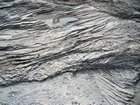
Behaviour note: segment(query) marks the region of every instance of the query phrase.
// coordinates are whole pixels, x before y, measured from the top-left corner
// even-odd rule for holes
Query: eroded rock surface
[[[1,0],[0,7],[0,81],[1,86],[0,91],[1,95],[0,100],[1,104],[5,104],[12,105],[19,104],[23,105],[28,104],[45,104],[49,105],[60,104],[73,104],[88,105],[86,104],[96,105],[100,104],[107,105],[138,105],[139,95],[135,92],[139,93],[139,89],[137,84],[140,78],[140,23],[139,15],[140,17],[139,1],[136,0],[130,3],[131,5],[125,1],[112,1],[108,0],[104,1],[81,1],[82,3],[75,1],[64,1],[28,0]],[[72,87],[69,92],[70,96],[65,96],[69,88],[69,86]],[[87,89],[87,94],[83,94],[87,86],[89,86]],[[29,82],[27,83],[16,84],[14,83]],[[68,77],[68,83],[64,78]],[[35,86],[37,86],[35,90],[31,91]],[[43,81],[41,82],[31,82],[33,81]],[[9,94],[14,94],[14,96],[9,96]],[[26,102],[24,98],[29,98]],[[73,72],[73,77],[72,74],[66,72]],[[38,97],[42,97],[43,100],[39,99]],[[62,86],[62,90],[60,90],[60,86]],[[56,101],[55,96],[58,98]],[[55,76],[59,74],[59,77]],[[47,92],[53,92],[52,94]],[[25,93],[22,92],[23,89]],[[66,82],[66,84],[62,82]]]

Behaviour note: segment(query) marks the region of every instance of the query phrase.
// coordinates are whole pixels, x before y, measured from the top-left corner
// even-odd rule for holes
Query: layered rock
[[[87,90],[93,89],[92,95],[93,99],[99,96],[94,96],[95,88],[101,93],[97,94],[105,101],[101,103],[97,98],[96,103],[106,105],[111,104],[115,105],[138,104],[139,97],[134,93],[139,90],[136,85],[140,78],[140,44],[139,42],[140,38],[139,33],[140,35],[139,11],[137,6],[129,6],[128,3],[122,5],[122,3],[105,2],[89,1],[79,5],[79,3],[75,2],[76,6],[67,5],[50,1],[41,0],[33,1],[27,0],[29,1],[15,1],[7,2],[3,1],[0,10],[1,14],[0,27],[0,76],[0,85],[2,86],[10,85],[21,82],[42,81],[45,82],[36,83],[38,87],[41,83],[45,86],[49,84],[48,88],[53,87],[53,83],[58,82],[57,88],[59,85],[66,86],[62,82],[64,77],[71,76],[71,72],[78,77],[75,81],[83,84],[82,88],[84,89],[87,85],[95,87]],[[71,82],[76,77],[71,77],[66,84],[67,89],[70,86],[74,87],[77,84]],[[35,100],[40,93],[45,97],[44,94],[38,91],[43,91],[40,86],[35,93],[29,94],[29,96],[36,95]],[[72,97],[76,96],[79,97],[77,89],[74,93],[71,87]],[[70,98],[66,98],[65,96],[61,99],[67,99],[63,104],[70,104]],[[26,84],[17,84],[14,89],[21,86],[26,88]],[[10,103],[8,98],[4,98],[8,100],[1,99],[3,104],[5,102]],[[91,97],[86,98],[89,103],[84,104],[95,104],[90,101]],[[82,72],[86,73],[84,77],[77,76]],[[22,102],[26,104],[22,98],[20,102],[15,100],[15,104]],[[51,102],[47,97],[43,99],[49,100],[47,104],[51,104]],[[78,102],[73,104],[82,104],[83,100]],[[54,77],[52,81],[48,82],[50,77]],[[91,83],[89,83],[87,77],[89,76]],[[56,101],[59,105],[63,101]],[[6,94],[2,89],[1,94]],[[58,74],[61,76],[56,80]],[[28,104],[31,104],[31,97]],[[53,90],[55,93],[59,90]],[[31,83],[27,84],[32,87]],[[83,95],[84,99],[87,96]],[[9,86],[4,88],[6,90]],[[70,2],[66,4],[72,4]],[[20,93],[21,96],[24,93]]]

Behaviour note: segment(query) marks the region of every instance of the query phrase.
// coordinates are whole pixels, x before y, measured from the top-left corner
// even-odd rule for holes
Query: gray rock
[[[0,23],[0,86],[0,94],[1,92],[0,100],[1,104],[15,105],[46,105],[88,105],[88,104],[95,105],[112,105],[139,105],[139,91],[140,69],[140,34],[139,12],[138,6],[139,2],[135,0],[129,4],[135,4],[130,6],[126,1],[105,1],[107,2],[99,1],[88,1],[83,3],[73,2],[77,5],[71,6],[71,1],[58,3],[52,1],[38,0],[34,1],[34,0],[13,0],[10,2],[3,1],[0,7],[1,18]]]

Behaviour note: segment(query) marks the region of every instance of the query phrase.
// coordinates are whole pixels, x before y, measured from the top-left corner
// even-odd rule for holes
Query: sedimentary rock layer
[[[131,6],[125,3],[123,5],[111,2],[101,2],[91,1],[83,2],[83,4],[75,2],[64,3],[42,0],[38,1],[26,1],[15,0],[11,1],[1,1],[0,10],[0,79],[0,85],[10,85],[18,82],[29,81],[42,81],[53,76],[55,79],[55,75],[64,73],[69,72],[76,73],[80,71],[94,71],[96,72],[93,77],[101,93],[106,99],[111,104],[116,105],[131,104],[129,105],[137,104],[137,98],[135,98],[135,91],[136,85],[140,78],[140,26],[139,19],[140,13],[138,7],[135,3]],[[110,8],[106,6],[108,4]],[[73,5],[69,5],[72,3]]]

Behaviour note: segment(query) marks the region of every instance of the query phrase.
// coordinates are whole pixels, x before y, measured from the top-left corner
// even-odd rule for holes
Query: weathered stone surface
[[[73,104],[88,105],[86,104],[97,105],[101,104],[106,105],[135,105],[139,105],[139,86],[138,84],[140,77],[140,23],[139,19],[140,13],[137,0],[128,3],[125,1],[112,1],[106,0],[106,2],[100,1],[85,1],[81,3],[77,2],[57,2],[42,0],[27,0],[23,1],[17,0],[6,1],[1,1],[0,10],[0,64],[0,91],[1,95],[0,100],[1,104],[8,104],[12,105],[19,104],[23,105],[28,104],[45,104],[49,105],[60,104]],[[76,77],[66,72],[72,72]],[[15,84],[15,83],[26,82],[28,83]],[[68,91],[70,96],[65,95]],[[41,82],[34,82],[36,81],[43,81]],[[55,76],[59,74],[61,76]],[[27,98],[26,102],[24,98]],[[64,80],[68,77],[68,79]]]
[[[91,71],[89,72],[83,72],[76,74],[78,75],[74,75],[71,73],[66,73],[59,76],[57,76],[54,78],[49,79],[46,81],[39,83],[35,82],[29,83],[22,83],[17,85],[5,87],[0,89],[1,94],[0,99],[1,99],[3,103],[10,103],[10,105],[19,105],[17,104],[24,105],[31,105],[29,104],[38,105],[86,105],[90,104],[99,105],[101,104],[108,105],[109,103],[101,94],[99,89],[94,79],[94,73],[96,72]],[[5,91],[2,90],[4,89]]]

